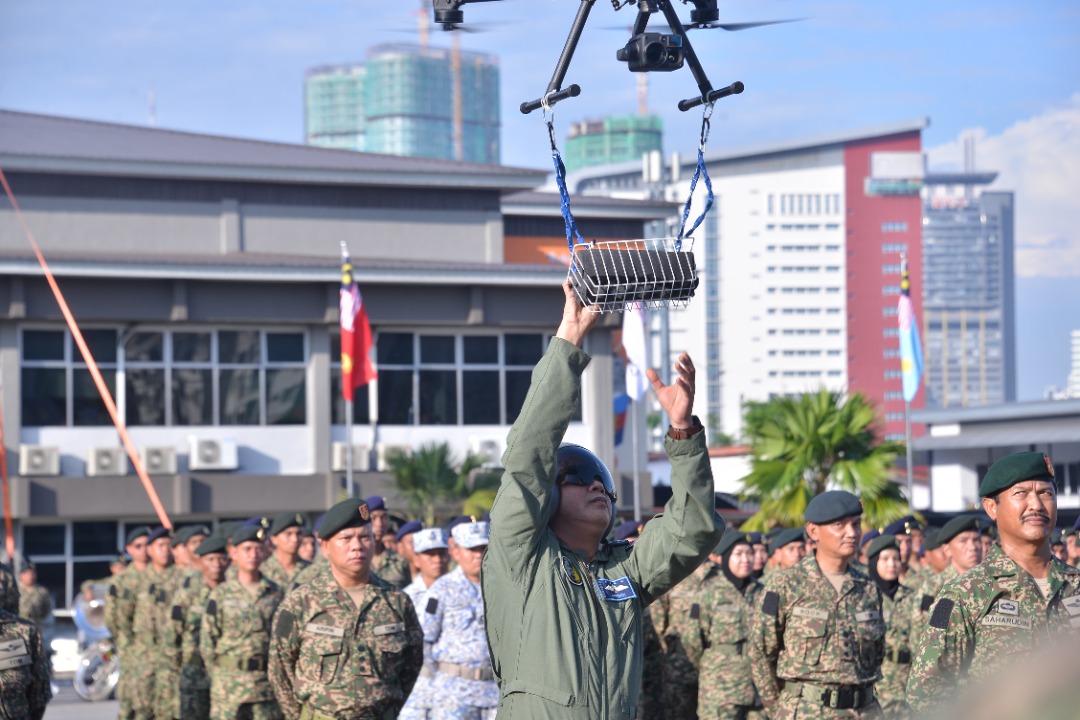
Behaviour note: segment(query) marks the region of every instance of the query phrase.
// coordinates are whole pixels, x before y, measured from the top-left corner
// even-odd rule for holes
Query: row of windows
[[[765,249],[769,252],[773,252],[778,250],[784,252],[818,252],[823,249],[826,251],[840,251],[840,245],[775,245],[767,245]]]
[[[135,426],[260,425],[299,425],[307,423],[307,362],[309,354],[307,333],[251,330],[138,331],[122,334],[114,329],[94,329],[83,332],[126,424]],[[540,333],[508,333],[501,335],[460,335],[381,332],[375,346],[379,371],[377,417],[382,424],[510,424],[521,409],[533,367],[544,352],[545,336]],[[87,369],[67,331],[27,329],[22,332],[22,425],[27,426],[95,426],[112,424]],[[341,391],[340,338],[332,336],[331,408],[333,424],[345,423],[345,406]],[[367,386],[354,394],[353,419],[359,423],[370,422]]]
[[[782,194],[778,195],[768,194],[767,199],[767,214],[774,215],[778,209],[779,215],[834,215],[840,213],[840,194]]]
[[[894,274],[898,275],[901,274],[902,269],[900,264],[886,264],[882,266],[882,275],[890,274]]]
[[[832,231],[839,230],[841,226],[837,223],[830,223],[820,224],[816,223],[808,224],[793,224],[787,223],[778,225],[771,223],[765,226],[766,231],[773,231],[778,229],[782,231],[817,231],[822,229]]]
[[[908,231],[908,224],[905,222],[883,222],[881,228],[881,233],[904,233]]]
[[[803,370],[792,370],[790,371],[769,371],[769,377],[782,377],[789,378],[793,377],[804,378],[837,377],[842,376],[843,372],[838,370],[825,371]]]
[[[823,313],[822,308],[781,308],[778,312],[783,315],[818,315]],[[841,314],[841,308],[825,308],[824,313],[830,315]],[[766,313],[772,315],[777,313],[777,308],[769,308]]]
[[[791,273],[820,272],[823,268],[825,272],[837,272],[841,270],[840,266],[818,266],[767,266],[767,272],[786,272]]]
[[[779,331],[781,335],[788,336],[817,336],[823,333],[829,335],[840,335],[842,330],[835,328],[826,329],[812,328],[786,328]],[[767,335],[776,335],[778,331],[774,328],[767,331]]]
[[[886,243],[882,245],[882,253],[906,253],[908,248],[907,243]]]
[[[824,351],[815,349],[813,350],[797,349],[799,350],[769,350],[768,354],[770,357],[779,355],[785,357],[818,357],[824,354],[828,356],[841,356],[842,350],[830,350]]]
[[[882,296],[899,295],[900,293],[900,287],[895,285],[882,285]]]
[[[784,287],[779,289],[780,294],[819,294],[823,291],[829,294],[837,294],[842,290],[838,287],[828,287],[824,288],[812,286],[810,287]],[[767,289],[767,293],[774,294],[777,292],[777,288],[771,287]]]
[[[883,317],[894,317],[898,315],[898,306],[885,306],[882,310]]]

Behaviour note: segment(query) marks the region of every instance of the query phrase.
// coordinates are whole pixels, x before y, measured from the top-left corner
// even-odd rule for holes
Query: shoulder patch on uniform
[[[433,597],[428,600],[426,605],[425,612],[428,614],[436,614],[438,607],[438,599]]]
[[[690,608],[689,613],[690,618],[695,620],[700,618],[700,605],[697,603],[693,603]]]
[[[947,629],[951,613],[954,607],[954,602],[950,599],[944,598],[938,601],[935,607],[929,622],[930,626],[939,629]]]
[[[932,606],[935,598],[931,595],[924,594],[921,601],[920,610],[923,612],[927,612]]]
[[[108,592],[109,596],[114,598],[117,597],[117,587],[114,585],[110,585],[109,588]]]
[[[778,617],[780,595],[773,591],[766,591],[762,604],[761,609],[764,614],[774,617]]]
[[[282,610],[278,612],[276,624],[276,633],[278,637],[287,637],[291,635],[293,628],[295,619],[292,613],[286,610]]]
[[[178,605],[173,605],[171,611],[171,619],[175,621],[182,622],[184,618],[183,608]]]
[[[185,589],[189,589],[192,578],[192,577],[189,576],[184,579],[183,586]]]
[[[206,606],[205,612],[209,615],[216,616],[217,612],[217,605],[216,600],[210,600]]]

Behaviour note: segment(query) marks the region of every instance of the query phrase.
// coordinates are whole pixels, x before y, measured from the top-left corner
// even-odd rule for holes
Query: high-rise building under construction
[[[495,56],[451,49],[397,44],[373,47],[364,64],[320,67],[309,70],[305,79],[305,135],[307,144],[397,155],[461,160],[478,163],[498,163],[500,159],[499,67]]]
[[[609,116],[599,120],[588,120],[573,124],[570,128],[565,147],[564,163],[568,172],[586,167],[632,161],[641,161],[642,155],[655,151],[662,151],[663,120],[656,115],[639,114],[631,115]]]

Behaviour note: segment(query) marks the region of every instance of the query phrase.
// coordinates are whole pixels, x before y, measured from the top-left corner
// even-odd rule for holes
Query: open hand
[[[595,309],[585,308],[578,304],[570,281],[566,280],[562,285],[565,297],[562,321],[555,336],[581,347],[584,338],[597,321],[600,315]]]
[[[646,376],[651,383],[660,404],[668,415],[672,426],[678,429],[686,429],[692,426],[692,411],[696,385],[695,378],[695,370],[689,354],[685,352],[680,355],[675,367],[679,375],[671,385],[665,385],[660,379],[656,371],[650,368],[646,370]]]

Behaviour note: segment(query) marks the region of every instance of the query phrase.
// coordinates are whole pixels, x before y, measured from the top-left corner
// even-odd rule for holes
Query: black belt
[[[910,649],[905,649],[887,648],[885,655],[885,660],[898,664],[910,664],[912,660]]]
[[[261,656],[254,656],[246,658],[238,658],[226,656],[220,656],[215,660],[215,665],[220,668],[251,672],[265,672],[267,669],[267,661],[265,657]]]
[[[792,692],[813,703],[836,709],[861,709],[871,704],[874,700],[873,685],[861,686],[857,685],[839,686],[821,686],[802,682],[790,681],[785,684],[784,690]]]

